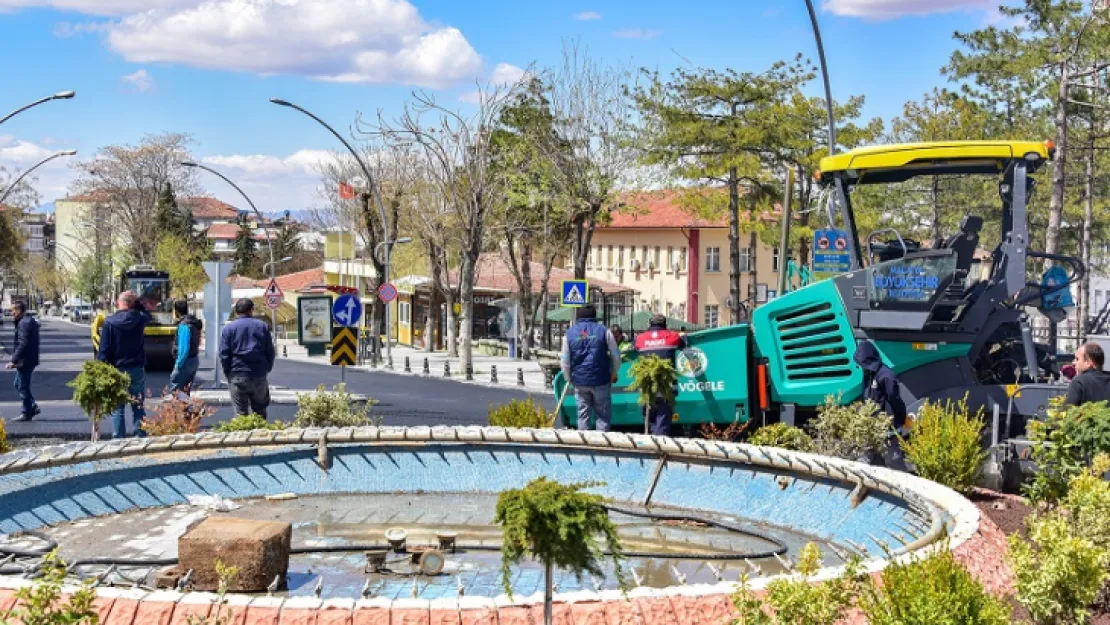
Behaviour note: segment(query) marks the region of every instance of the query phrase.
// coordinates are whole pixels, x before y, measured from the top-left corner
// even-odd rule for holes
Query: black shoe
[[[33,415],[21,414],[11,421],[18,422],[29,422],[33,419]]]
[[[41,410],[39,406],[35,405],[33,410],[32,417],[40,415],[42,411]]]

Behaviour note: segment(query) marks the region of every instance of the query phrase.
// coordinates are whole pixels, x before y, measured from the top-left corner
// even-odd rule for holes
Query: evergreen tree
[[[249,276],[257,275],[261,267],[254,232],[247,220],[240,218],[239,227],[235,242],[235,250],[233,258],[234,266],[233,272],[238,275]]]
[[[194,232],[191,211],[187,218],[179,207],[171,184],[167,180],[159,194],[155,208],[156,225],[159,237],[170,235],[190,243],[194,242]]]

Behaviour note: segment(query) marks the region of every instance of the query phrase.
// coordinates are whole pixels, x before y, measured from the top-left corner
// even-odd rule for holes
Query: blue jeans
[[[22,414],[28,417],[33,416],[37,405],[32,395],[31,388],[31,380],[34,367],[24,367],[15,369],[14,386],[21,400],[22,406]]]
[[[654,405],[649,408],[650,434],[658,436],[669,436],[671,432],[672,417],[674,413],[673,407],[663,400],[662,396],[657,396]]]
[[[610,430],[611,410],[612,406],[611,397],[611,384],[595,386],[574,386],[574,393],[578,416],[578,430],[583,431],[590,429],[590,412],[593,411],[595,418],[595,430],[605,432]]]
[[[128,394],[135,399],[131,402],[133,427],[136,436],[145,436],[140,424],[145,416],[144,402],[146,393],[146,384],[145,369],[141,367],[119,369],[130,377],[130,384],[128,388]],[[125,410],[127,403],[121,405],[112,413],[113,429],[113,438],[123,438],[127,436],[126,431]]]
[[[199,367],[199,357],[189,357],[184,360],[180,367],[175,366],[170,376],[169,392],[173,393],[189,387],[190,391]]]

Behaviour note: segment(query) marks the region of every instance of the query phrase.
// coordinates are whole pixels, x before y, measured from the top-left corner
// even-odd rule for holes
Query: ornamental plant
[[[222,433],[243,431],[266,430],[281,430],[286,428],[288,425],[280,421],[270,421],[255,413],[244,415],[238,415],[227,421],[221,422],[214,427],[214,431]]]
[[[891,433],[892,423],[890,417],[881,411],[878,405],[870,401],[858,402],[842,406],[838,398],[830,395],[826,397],[825,402],[812,426],[813,436],[817,453],[855,461],[862,461],[885,447],[887,440]]]
[[[142,430],[152,436],[162,436],[197,432],[205,419],[215,414],[216,410],[202,400],[176,394],[164,394],[164,399],[142,422]]]
[[[765,602],[774,616],[763,611],[763,603],[750,588],[746,576],[742,577],[740,586],[732,598],[735,614],[732,625],[832,625],[844,617],[853,603],[856,592],[855,578],[859,569],[858,560],[850,563],[841,577],[819,583],[813,583],[813,577],[821,567],[821,552],[815,543],[807,543],[801,551],[795,575],[774,579],[767,587]]]
[[[25,586],[15,591],[16,605],[0,615],[0,625],[12,625],[19,623],[26,625],[95,625],[99,622],[97,613],[93,605],[96,595],[91,581],[85,583],[75,592],[67,596],[63,602],[62,588],[66,573],[66,563],[59,558],[56,552],[51,552],[44,557],[39,572],[40,576],[29,586]]]
[[[660,398],[665,404],[674,405],[678,375],[674,365],[669,361],[653,355],[639,357],[631,366],[629,373],[632,380],[628,388],[639,392],[639,404],[644,407],[645,425],[645,434],[647,430],[647,412],[650,406],[655,404],[656,398]]]
[[[618,583],[623,589],[626,585],[622,568],[623,552],[618,534],[599,495],[583,492],[585,488],[599,485],[588,483],[563,484],[541,477],[528,483],[524,488],[504,491],[499,496],[495,511],[495,522],[502,527],[502,584],[507,595],[512,598],[512,567],[528,556],[545,564],[546,588],[550,589],[554,567],[570,571],[580,580],[585,573],[603,577],[602,558],[607,555],[611,558]],[[545,621],[550,625],[551,595],[545,592]],[[607,553],[600,546],[603,539]]]
[[[91,422],[91,441],[99,441],[99,426],[102,420],[119,406],[136,400],[129,395],[130,377],[112,366],[96,360],[85,361],[81,372],[68,385],[74,392],[73,400],[88,416]]]
[[[552,428],[555,421],[555,415],[548,413],[542,403],[530,395],[524,400],[513,399],[508,403],[490,407],[488,415],[489,425],[499,427],[526,428]]]
[[[351,394],[347,392],[346,385],[341,383],[334,386],[331,392],[327,391],[325,385],[320,384],[314,393],[297,394],[298,408],[293,426],[302,428],[315,427],[347,427],[371,425],[377,424],[370,417],[369,400],[360,408],[355,408],[356,402]]]
[[[812,452],[816,448],[813,439],[802,429],[781,423],[776,423],[758,428],[747,441],[753,445],[774,447],[803,452]]]
[[[960,402],[926,402],[921,407],[912,426],[910,439],[901,441],[902,448],[920,476],[947,486],[963,494],[969,493],[974,486],[983,461],[987,455],[982,446],[981,435],[984,425],[981,408],[974,416],[969,412],[966,395]]]
[[[1055,400],[1051,405],[1044,420],[1030,420],[1027,427],[1030,439],[1033,443],[1032,458],[1037,465],[1037,473],[1025,487],[1025,494],[1035,503],[1055,503],[1067,495],[1069,481],[1083,473],[1095,456],[1101,453],[1110,453],[1110,409],[1105,402],[1090,403],[1079,406],[1064,406],[1060,400]]]

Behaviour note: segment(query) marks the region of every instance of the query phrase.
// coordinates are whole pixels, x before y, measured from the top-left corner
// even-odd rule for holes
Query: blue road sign
[[[845,231],[834,229],[823,229],[814,231],[813,258],[813,273],[818,280],[849,272],[851,267],[848,235]]]
[[[561,305],[564,307],[581,307],[587,304],[588,298],[588,280],[566,280],[562,281],[561,296]]]
[[[347,293],[339,296],[334,302],[332,312],[335,323],[341,326],[348,327],[353,327],[357,326],[362,314],[362,304],[357,294],[351,294]]]

